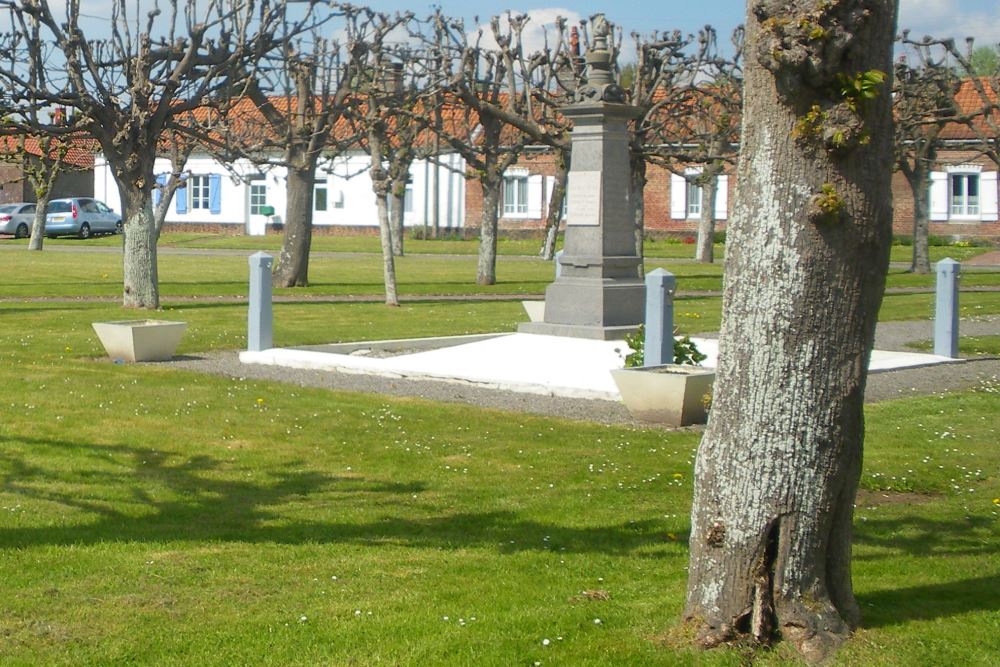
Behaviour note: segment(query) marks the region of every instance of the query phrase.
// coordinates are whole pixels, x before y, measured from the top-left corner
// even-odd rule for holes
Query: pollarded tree
[[[519,64],[535,64],[522,59],[522,31],[528,20],[527,15],[508,15],[505,22],[494,16],[490,24],[492,41],[498,46],[490,47],[484,40],[486,33],[481,29],[471,35],[466,32],[462,22],[449,19],[438,13],[435,17],[431,50],[440,54],[446,91],[446,101],[434,127],[444,145],[464,159],[467,167],[466,177],[479,182],[483,192],[477,277],[477,284],[488,285],[496,283],[496,256],[500,199],[503,189],[504,172],[516,163],[530,139],[523,131],[510,123],[509,119],[533,117],[535,102],[530,93],[532,72],[520,69]]]
[[[718,372],[709,423],[697,454],[685,617],[701,646],[710,647],[746,635],[759,642],[787,639],[810,661],[823,660],[858,624],[861,616],[851,588],[852,509],[861,472],[865,380],[889,258],[892,218],[890,188],[892,145],[891,88],[885,73],[891,72],[896,3],[892,0],[760,0],[748,4],[743,131],[733,219],[730,223]]]
[[[896,64],[893,91],[893,107],[895,122],[895,165],[904,176],[910,188],[914,203],[911,272],[925,274],[931,271],[929,249],[929,195],[932,183],[931,176],[943,139],[942,134],[946,128],[962,123],[968,124],[976,114],[959,109],[956,97],[962,84],[961,78],[950,62],[954,47],[950,40],[941,41],[926,37],[918,41],[910,40],[905,30],[899,39],[907,51]]]
[[[88,38],[81,24],[81,0],[68,0],[64,12],[54,11],[48,0],[14,0],[8,4],[14,30],[0,37],[0,87],[8,89],[8,118],[23,124],[23,131],[49,134],[60,131],[49,124],[30,124],[31,111],[54,106],[69,107],[76,116],[79,128],[94,139],[107,160],[120,192],[124,220],[123,299],[124,307],[158,308],[159,296],[156,247],[158,235],[150,198],[155,185],[154,165],[163,133],[172,131],[204,137],[203,129],[190,122],[192,111],[221,123],[238,87],[256,71],[260,57],[291,37],[279,28],[282,2],[256,4],[253,0],[213,0],[183,4],[168,0],[163,10],[157,5],[143,17],[139,9],[122,0],[110,4],[110,35],[101,39]],[[31,72],[44,72],[41,78],[33,78]]]
[[[699,32],[697,53],[689,65],[696,76],[686,81],[676,81],[672,89],[659,91],[655,118],[646,117],[644,130],[646,137],[643,151],[646,161],[664,166],[672,172],[671,201],[680,203],[685,218],[690,204],[687,200],[689,190],[698,198],[698,226],[695,259],[700,262],[710,263],[714,261],[714,240],[718,209],[725,209],[725,192],[720,195],[719,188],[726,188],[725,172],[737,159],[742,101],[742,79],[741,62],[743,43],[743,27],[736,28],[732,36],[730,54],[718,49],[715,29],[708,25]]]
[[[339,39],[329,39],[323,35],[331,28],[326,22],[316,26],[300,40],[286,42],[284,48],[267,54],[256,76],[248,82],[246,96],[253,103],[256,113],[248,114],[241,135],[233,136],[232,145],[257,163],[284,166],[287,171],[287,200],[282,246],[274,270],[273,282],[276,287],[303,287],[308,285],[308,271],[312,234],[313,201],[316,169],[321,159],[328,159],[340,153],[357,138],[351,133],[334,133],[335,128],[349,126],[346,117],[354,99],[353,92],[358,83],[369,41],[380,40],[403,21],[403,17],[390,17],[359,6],[334,4],[332,12],[338,20]]]

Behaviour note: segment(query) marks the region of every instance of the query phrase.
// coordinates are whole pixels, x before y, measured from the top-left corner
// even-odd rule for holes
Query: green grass
[[[994,335],[992,336],[960,336],[959,341],[959,351],[962,356],[1000,356],[1000,335]],[[933,341],[927,340],[912,343],[907,346],[919,351],[928,351],[933,349]]]
[[[659,639],[674,626],[683,606],[695,431],[638,430],[402,399],[200,375],[161,364],[115,365],[103,358],[89,322],[137,317],[113,302],[72,300],[77,296],[118,294],[117,256],[3,253],[4,266],[19,278],[0,285],[0,374],[0,552],[4,595],[0,596],[0,665],[456,664],[512,665],[743,665],[747,656],[734,648],[702,654],[670,647]],[[995,383],[970,392],[893,401],[868,407],[865,466],[857,512],[854,578],[866,625],[832,663],[842,665],[992,665],[1000,648],[1000,486]],[[525,317],[518,302],[436,301],[391,309],[377,304],[300,302],[274,304],[277,345],[510,330]],[[243,347],[246,311],[243,304],[212,302],[212,295],[242,293],[245,258],[213,257],[211,262],[164,256],[165,309],[153,316],[190,322],[180,353]],[[717,329],[719,298],[679,298],[675,310],[682,331]],[[930,317],[931,294],[887,295],[882,319]],[[968,293],[960,301],[965,314],[1000,313],[1000,293]],[[443,289],[460,280],[446,268],[437,276],[415,274],[410,283]],[[756,665],[796,665],[784,647],[756,656]],[[328,290],[341,280],[366,285],[366,279],[330,263]],[[718,278],[713,269],[693,265],[685,279],[707,283]],[[22,300],[37,293],[70,300]]]

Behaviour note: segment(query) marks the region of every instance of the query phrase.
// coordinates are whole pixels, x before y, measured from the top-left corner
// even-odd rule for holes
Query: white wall
[[[207,156],[192,156],[184,170],[193,175],[221,174],[221,211],[215,215],[204,209],[188,209],[186,213],[178,214],[172,200],[165,222],[172,224],[228,224],[241,226],[246,233],[250,231],[249,197],[250,185],[246,178],[262,172],[267,187],[266,204],[275,208],[276,215],[272,222],[284,220],[286,204],[286,170],[282,167],[261,168],[244,161],[236,162],[231,169],[227,169],[215,159]],[[322,163],[317,171],[317,184],[325,183],[327,188],[327,211],[314,211],[314,224],[320,226],[344,225],[377,226],[377,210],[368,172],[369,158],[365,153],[340,156],[331,162]],[[443,227],[459,227],[464,225],[465,194],[464,163],[458,155],[442,156],[441,161],[450,167],[415,162],[411,167],[412,210],[404,215],[404,223],[408,226],[432,225],[434,217],[432,212],[434,172],[438,171],[439,208],[439,224]],[[109,167],[100,155],[95,160],[95,196],[117,211],[121,211],[120,197]],[[157,159],[154,173],[168,173],[170,168],[168,159]],[[344,203],[342,209],[335,206],[338,199]],[[254,228],[260,227],[261,220],[255,220]]]

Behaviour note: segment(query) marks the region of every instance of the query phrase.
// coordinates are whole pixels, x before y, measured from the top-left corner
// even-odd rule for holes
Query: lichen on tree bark
[[[781,638],[792,642],[807,660],[818,661],[828,656],[860,621],[850,578],[851,522],[861,466],[865,377],[884,285],[891,235],[890,170],[892,136],[888,84],[857,106],[857,117],[870,139],[829,151],[821,142],[803,141],[792,131],[814,104],[827,109],[835,82],[875,70],[889,71],[897,3],[890,0],[802,0],[751,3],[748,19],[744,126],[733,217],[728,232],[720,359],[711,415],[696,461],[689,575],[685,618],[705,648],[744,637],[766,644]],[[821,224],[814,212],[820,204],[837,211],[836,224]]]

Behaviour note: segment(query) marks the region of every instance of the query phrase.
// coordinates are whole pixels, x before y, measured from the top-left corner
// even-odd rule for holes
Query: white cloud
[[[978,7],[973,9],[968,6],[972,3],[955,0],[902,0],[900,8],[899,29],[910,29],[913,38],[928,35],[938,38],[952,37],[960,44],[967,37],[973,37],[979,45],[994,44],[1000,41],[1000,2],[984,3],[977,3]]]
[[[539,51],[545,48],[547,42],[549,47],[554,47],[558,39],[558,33],[556,27],[556,20],[560,17],[564,18],[569,26],[578,25],[581,18],[580,14],[572,10],[561,8],[543,8],[529,10],[525,12],[510,11],[513,16],[523,13],[529,15],[529,20],[522,33],[523,45],[523,53],[528,54]],[[470,39],[474,39],[478,30],[482,30],[483,34],[482,44],[488,48],[494,48],[498,45],[493,37],[488,19],[470,32]],[[503,31],[506,19],[505,14],[501,19],[501,29]]]

